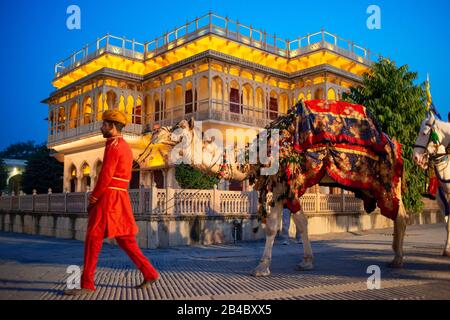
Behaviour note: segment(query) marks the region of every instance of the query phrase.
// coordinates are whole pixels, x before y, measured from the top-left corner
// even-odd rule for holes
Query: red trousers
[[[149,281],[158,278],[159,274],[142,252],[137,243],[134,235],[128,236],[115,237],[118,244],[126,253],[134,263],[139,270],[143,273],[144,280]],[[95,290],[94,279],[95,270],[97,265],[98,258],[103,244],[103,237],[97,237],[87,236],[85,241],[84,262],[84,266],[81,281],[81,287],[87,289]]]

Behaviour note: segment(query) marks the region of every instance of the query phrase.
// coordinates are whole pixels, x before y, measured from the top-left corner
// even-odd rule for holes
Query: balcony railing
[[[207,34],[214,34],[287,58],[294,58],[304,54],[324,48],[338,53],[368,65],[371,64],[371,51],[356,44],[324,30],[292,40],[287,40],[279,37],[275,34],[271,35],[264,31],[212,13],[209,13],[146,43],[141,43],[122,37],[116,37],[108,34],[87,45],[67,58],[55,64],[55,77],[57,78],[69,72],[75,68],[87,62],[104,53],[111,53],[142,61],[149,59]]]
[[[82,138],[90,136],[94,134],[100,134],[100,129],[103,122],[95,121],[91,123],[77,126],[71,129],[67,120],[64,125],[60,125],[56,128],[52,128],[49,133],[48,138],[48,143],[51,144],[61,142],[67,140],[71,140],[77,138]],[[143,126],[138,124],[128,124],[123,130],[124,133],[132,134],[137,135],[141,135]],[[69,129],[63,129],[67,127]]]
[[[166,189],[146,188],[142,186],[140,189],[129,190],[132,207],[135,215],[204,215],[211,214],[215,215],[254,214],[258,211],[258,193],[254,191],[245,192],[235,191],[225,191],[216,189],[208,190],[194,190],[167,188]],[[0,196],[0,210],[46,213],[59,213],[63,214],[80,213],[87,213],[88,199],[91,192],[52,194],[50,190],[48,194],[20,195]],[[302,208],[305,213],[354,213],[363,211],[362,201],[349,194],[319,194],[313,193],[304,195],[301,199]],[[270,212],[270,205],[267,211]]]
[[[213,120],[226,122],[230,124],[239,124],[262,128],[274,120],[279,116],[284,115],[283,113],[269,110],[263,107],[248,106],[248,105],[213,99],[203,99],[192,105],[192,112],[188,113],[185,112],[186,106],[181,104],[163,112],[153,112],[147,116],[146,132],[152,129],[155,124],[162,126],[173,126],[182,120],[192,117],[197,121]]]
[[[240,124],[259,128],[263,128],[283,113],[252,106],[220,100],[210,99],[203,99],[191,104],[192,112],[186,113],[186,104],[180,105],[164,111],[151,113],[143,117],[144,125],[131,123],[124,128],[124,133],[133,134],[138,136],[145,132],[151,131],[155,124],[162,126],[172,126],[184,119],[188,119],[192,117],[198,121],[213,120],[226,122],[230,124]],[[90,136],[94,134],[100,134],[101,121],[94,121],[88,124],[78,125],[74,128],[70,128],[71,121],[67,120],[62,124],[52,125],[48,135],[48,144],[58,143],[77,138],[82,138]],[[80,121],[75,122],[80,124]]]

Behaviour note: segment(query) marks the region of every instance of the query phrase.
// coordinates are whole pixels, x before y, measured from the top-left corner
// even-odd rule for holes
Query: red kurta
[[[131,149],[122,136],[107,138],[102,168],[95,187],[91,196],[98,199],[89,212],[87,235],[90,236],[112,238],[128,235],[136,235],[139,231],[133,215],[130,199],[127,189],[132,175],[132,169],[133,157]]]

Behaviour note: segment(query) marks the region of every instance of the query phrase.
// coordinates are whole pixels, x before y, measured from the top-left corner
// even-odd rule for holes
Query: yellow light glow
[[[90,167],[87,165],[86,165],[82,168],[83,174],[83,175],[88,176],[90,175]]]
[[[172,149],[172,147],[167,145],[160,144],[156,144],[152,146],[150,153],[144,165],[147,168],[157,168],[164,167],[166,164],[166,159]]]
[[[54,80],[53,85],[59,89],[64,87],[102,68],[106,67],[122,71],[133,73],[141,76],[160,69],[174,63],[205,51],[210,50],[218,51],[231,56],[284,72],[296,72],[322,64],[328,64],[340,69],[361,75],[371,69],[363,63],[363,59],[359,57],[356,62],[334,52],[324,49],[317,45],[311,45],[310,49],[317,50],[312,53],[298,57],[290,59],[266,52],[244,44],[238,43],[217,35],[209,35],[186,43],[182,46],[177,46],[161,55],[155,56],[151,52],[147,53],[147,60],[144,62],[133,60],[112,54],[104,54],[70,72],[67,74]],[[349,69],[351,62],[354,65]]]

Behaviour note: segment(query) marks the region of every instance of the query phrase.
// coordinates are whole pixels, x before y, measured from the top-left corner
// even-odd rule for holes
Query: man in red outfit
[[[103,125],[101,129],[103,136],[107,138],[102,168],[96,185],[89,199],[88,213],[89,213],[84,256],[84,266],[81,281],[81,289],[66,290],[65,295],[77,295],[95,292],[94,276],[99,254],[101,250],[104,238],[115,238],[118,244],[127,254],[143,274],[144,280],[136,289],[146,288],[152,283],[159,279],[159,274],[144,255],[137,244],[135,236],[139,231],[135,221],[127,188],[132,175],[132,169],[133,157],[131,149],[121,134],[122,128],[127,124],[127,118],[123,113],[117,110],[108,110],[103,115]]]

